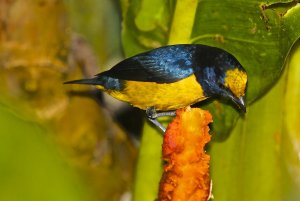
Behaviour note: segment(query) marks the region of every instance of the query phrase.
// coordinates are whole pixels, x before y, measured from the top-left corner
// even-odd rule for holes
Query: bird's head
[[[246,106],[244,101],[246,88],[247,84],[247,73],[238,61],[232,56],[227,54],[225,58],[223,56],[220,62],[220,60],[215,61],[211,67],[206,67],[202,68],[201,77],[198,81],[200,82],[206,96],[209,97],[214,97],[232,101],[241,111],[246,112]]]

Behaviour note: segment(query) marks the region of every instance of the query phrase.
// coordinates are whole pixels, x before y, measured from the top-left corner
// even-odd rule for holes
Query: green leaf
[[[165,0],[160,1],[144,0],[143,1],[137,0],[122,0],[122,9],[123,17],[122,38],[123,48],[126,55],[129,56],[160,46],[167,43],[168,39],[168,33],[169,25],[172,19],[172,13],[174,9],[174,2]],[[143,5],[153,5],[151,6],[162,13],[156,16],[151,10],[144,7]],[[141,27],[141,16],[147,16],[143,19],[145,24],[144,27]]]
[[[74,171],[61,159],[55,146],[51,143],[47,137],[47,131],[35,123],[26,120],[12,110],[7,106],[0,103],[0,176],[1,180],[0,185],[0,200],[19,201],[37,201],[41,200],[48,201],[83,201],[95,200],[92,195],[85,187]]]
[[[163,141],[161,133],[157,133],[155,129],[152,128],[149,124],[145,124],[143,131],[148,133],[148,135],[143,135],[141,140],[142,148],[140,149],[136,171],[136,180],[134,184],[133,200],[137,201],[141,200],[146,201],[152,201],[157,198],[158,190],[158,186],[162,172],[161,149],[161,145]]]
[[[282,199],[282,194],[281,169],[278,168],[280,159],[280,139],[282,136],[282,116],[283,100],[278,98],[284,96],[285,83],[283,78],[270,92],[259,101],[256,102],[248,108],[248,112],[244,118],[239,120],[236,126],[231,133],[230,137],[225,141],[221,143],[212,143],[210,152],[212,161],[211,168],[212,179],[214,184],[213,189],[213,193],[218,201],[232,200],[249,201],[255,200],[257,201],[270,200],[274,201]]]
[[[191,16],[185,13],[192,13],[196,8],[196,12],[193,19],[194,24],[190,27],[191,35],[177,37],[177,40],[170,40],[174,43],[200,43],[219,47],[233,54],[241,63],[247,71],[249,79],[247,93],[247,104],[251,103],[265,94],[278,79],[282,71],[285,60],[293,43],[300,37],[300,29],[297,22],[299,18],[299,6],[293,2],[279,3],[273,1],[268,4],[261,1],[244,1],[238,0],[232,1],[216,1],[206,0],[200,1],[198,5],[185,6],[187,12],[182,12],[175,15],[174,1],[167,1],[153,2],[152,6],[165,11],[160,17],[150,16],[153,14],[151,9],[140,9],[142,5],[146,5],[149,0],[137,1],[123,1],[123,44],[126,55],[130,56],[159,46],[166,45],[170,39],[169,36],[174,37],[171,26],[183,27],[185,21],[190,21]],[[208,107],[215,117],[218,112],[224,114],[220,116],[220,119],[215,121],[214,131],[222,134],[221,138],[225,138],[228,133],[233,127],[238,115],[231,107],[227,107],[223,104],[217,108],[211,103]],[[136,24],[137,18],[140,20],[140,16],[148,16],[145,20],[146,25],[150,19],[151,29],[143,29]],[[191,40],[179,40],[187,37]],[[224,129],[224,121],[226,121],[226,129]],[[225,120],[223,116],[227,116]],[[174,15],[172,19],[172,12]],[[182,20],[174,21],[178,19]]]
[[[300,86],[300,67],[299,63],[300,55],[300,47],[298,43],[297,49],[293,52],[291,59],[287,64],[286,71],[277,84],[261,99],[249,107],[249,111],[244,119],[240,119],[228,140],[222,143],[213,143],[211,147],[212,163],[212,175],[214,183],[213,194],[220,200],[238,200],[243,201],[262,200],[286,200],[293,201],[299,200],[300,195],[298,190],[300,186],[298,179],[300,174],[299,147],[300,137],[299,128],[300,106],[299,108]]]
[[[300,186],[300,183],[298,179],[294,179],[300,177],[300,162],[299,158],[300,148],[300,126],[299,122],[300,114],[300,62],[300,44],[298,40],[296,48],[292,52],[290,60],[287,65],[288,69],[285,91],[284,100],[285,101],[283,111],[284,112],[283,119],[283,136],[281,148],[282,154],[282,160],[284,171],[285,169],[284,182],[285,184],[284,189],[291,198],[288,200],[298,200],[300,196],[299,190]]]
[[[135,24],[139,12],[145,12],[142,16],[151,16],[151,11],[144,8],[140,11],[141,4],[146,4],[148,0],[139,1],[131,0],[123,0],[122,4],[123,12],[123,31],[122,36],[124,49],[127,57],[144,51],[171,43],[199,43],[219,47],[233,54],[245,68],[248,74],[247,102],[249,106],[247,114],[242,117],[230,104],[214,101],[209,101],[199,104],[211,112],[214,118],[213,129],[213,139],[225,141],[221,143],[216,142],[211,146],[212,162],[212,173],[214,185],[213,192],[216,200],[282,200],[288,196],[293,200],[294,196],[293,189],[297,187],[290,172],[277,163],[283,162],[283,147],[293,143],[294,135],[290,135],[284,143],[279,140],[283,139],[283,120],[284,102],[281,97],[285,95],[285,78],[276,84],[283,71],[285,63],[291,48],[300,35],[299,21],[300,17],[300,5],[295,1],[255,1],[233,0],[218,1],[208,0],[194,1],[199,3],[186,6],[186,12],[178,12],[185,3],[192,0],[172,1],[165,1],[157,3],[157,10],[164,10],[163,19],[155,18],[155,23],[151,23],[151,29],[142,29]],[[138,164],[138,168],[146,166],[145,174],[150,171],[153,164],[156,168],[160,155],[156,154],[157,160],[148,161],[147,165]],[[144,147],[158,147],[157,142],[142,141],[141,150],[143,152]],[[296,151],[291,151],[292,158],[287,165],[295,164],[298,159],[295,155]],[[148,128],[144,133],[144,137],[148,139],[151,133]],[[152,192],[159,187],[150,185],[147,189]],[[144,176],[140,175],[136,179],[136,181],[142,180]],[[134,192],[141,195],[146,192],[139,189],[143,192]],[[183,26],[183,33],[177,32]],[[185,29],[190,26],[190,32]],[[289,146],[288,150],[296,147]],[[283,184],[289,184],[285,188]],[[269,91],[275,85],[273,89]]]

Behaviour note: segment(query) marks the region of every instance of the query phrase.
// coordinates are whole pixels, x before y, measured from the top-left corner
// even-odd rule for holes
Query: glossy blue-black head
[[[244,112],[246,112],[246,108],[244,100],[245,93],[247,82],[247,73],[238,61],[230,54],[224,51],[214,47],[212,52],[206,52],[202,54],[203,59],[203,54],[206,56],[206,60],[199,60],[197,65],[195,74],[204,91],[205,95],[208,97],[214,97],[232,101],[238,108]]]

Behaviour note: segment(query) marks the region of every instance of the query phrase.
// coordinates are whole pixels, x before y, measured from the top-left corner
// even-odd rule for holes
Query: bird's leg
[[[152,119],[148,117],[148,120],[151,122],[161,130],[163,131],[164,134],[166,130],[166,129],[160,122],[159,123],[157,119]]]
[[[146,114],[147,116],[149,121],[153,123],[155,125],[165,133],[166,129],[157,119],[158,117],[167,116],[175,116],[176,114],[176,112],[174,111],[160,112],[158,113],[155,109],[154,107],[149,107],[148,109],[147,107]]]

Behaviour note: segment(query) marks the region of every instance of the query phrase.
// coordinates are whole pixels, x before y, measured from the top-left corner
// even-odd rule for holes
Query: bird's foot
[[[149,107],[148,109],[147,107],[146,114],[147,116],[149,121],[151,122],[165,133],[166,129],[157,119],[157,118],[165,116],[175,116],[176,114],[176,112],[175,111],[171,111],[161,112],[158,113],[154,107]]]

